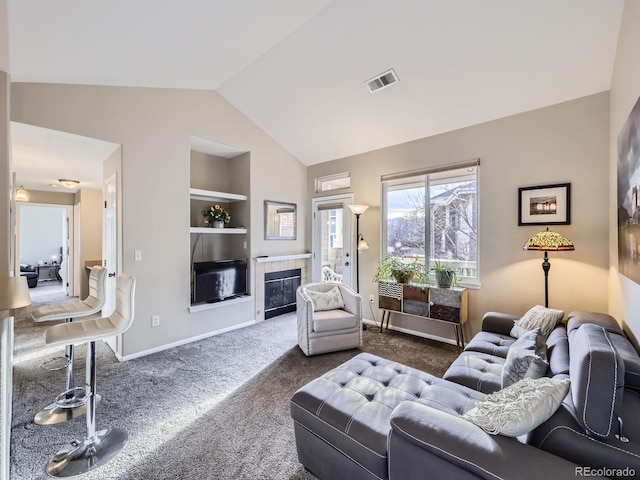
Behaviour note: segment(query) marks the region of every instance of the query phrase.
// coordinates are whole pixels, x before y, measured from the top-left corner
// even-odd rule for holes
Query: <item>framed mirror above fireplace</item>
[[[296,240],[297,228],[297,205],[293,203],[289,203],[265,200],[264,204],[265,230],[265,240]]]

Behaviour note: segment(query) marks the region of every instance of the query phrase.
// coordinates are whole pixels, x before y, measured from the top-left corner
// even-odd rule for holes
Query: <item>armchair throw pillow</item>
[[[475,406],[461,417],[475,424],[490,434],[500,434],[505,436],[514,437],[526,434],[547,420],[557,411],[569,390],[570,379],[556,379],[544,377],[537,379],[525,378],[510,386],[487,396],[484,400],[478,402]]]
[[[345,307],[344,301],[342,295],[338,286],[335,286],[327,292],[320,292],[307,289],[306,291],[313,303],[314,311],[342,309]]]
[[[563,310],[550,309],[540,305],[536,305],[524,314],[524,316],[515,322],[510,334],[512,336],[518,338],[528,331],[538,328],[541,334],[546,338],[565,315]]]
[[[524,378],[540,378],[546,375],[549,366],[546,360],[547,354],[547,348],[543,337],[539,334],[539,329],[535,329],[527,332],[518,338],[511,346],[506,357],[502,372],[502,389],[509,386]]]

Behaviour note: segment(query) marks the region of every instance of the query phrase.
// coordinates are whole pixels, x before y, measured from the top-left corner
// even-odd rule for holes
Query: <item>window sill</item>
[[[479,280],[471,279],[466,279],[462,280],[458,280],[458,286],[472,290],[480,290],[481,286],[481,282]]]

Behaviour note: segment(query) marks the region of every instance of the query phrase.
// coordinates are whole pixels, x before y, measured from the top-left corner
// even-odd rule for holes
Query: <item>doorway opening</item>
[[[74,269],[73,258],[69,253],[73,251],[73,245],[71,232],[73,223],[73,210],[71,206],[47,204],[27,204],[19,203],[17,211],[17,248],[18,270],[23,274],[28,272],[28,282],[32,299],[38,303],[49,300],[53,303],[58,300],[64,301],[66,297],[74,295],[72,289]]]
[[[353,204],[353,194],[320,197],[312,199],[312,216],[313,220],[312,237],[313,248],[312,271],[313,282],[320,282],[324,278],[328,276],[350,287],[352,286],[353,249],[352,214],[346,205]]]

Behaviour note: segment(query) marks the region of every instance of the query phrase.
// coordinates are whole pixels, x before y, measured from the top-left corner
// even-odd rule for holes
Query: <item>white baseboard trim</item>
[[[389,327],[389,330],[393,330],[412,335],[428,339],[445,343],[450,344],[455,346],[456,344],[455,340],[426,333],[405,328],[395,326],[391,324]],[[368,319],[363,318],[363,322],[369,324],[367,325],[379,326],[378,323]]]
[[[254,321],[251,321],[225,328],[193,337],[171,343],[171,344],[164,345],[140,352],[134,353],[135,354],[120,356],[122,355],[115,354],[119,361],[126,361],[141,357],[162,351],[175,347],[191,343],[231,331],[253,325],[257,322]]]

